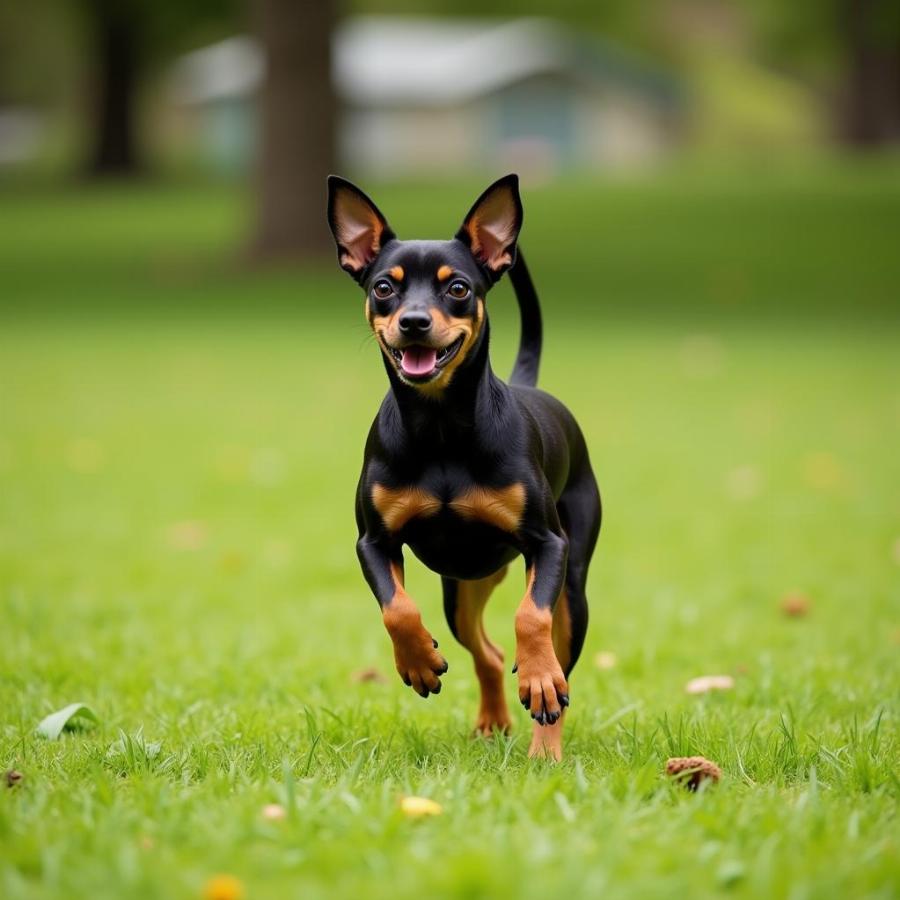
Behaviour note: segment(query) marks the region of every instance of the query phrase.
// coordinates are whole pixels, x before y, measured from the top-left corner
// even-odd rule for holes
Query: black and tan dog
[[[514,618],[519,699],[535,721],[530,754],[560,757],[563,716],[570,699],[567,678],[582,649],[588,616],[585,588],[589,564],[600,528],[600,500],[584,440],[575,419],[559,401],[535,388],[542,337],[538,299],[517,243],[523,216],[516,175],[509,175],[489,187],[476,202],[451,241],[399,241],[372,200],[352,184],[333,175],[329,180],[328,219],[337,244],[340,264],[366,292],[366,316],[381,348],[390,386],[369,434],[356,501],[359,559],[393,643],[396,666],[402,679],[424,697],[439,693],[447,664],[404,586],[403,544],[442,578],[445,613],[454,636],[472,653],[482,693],[476,730],[487,735],[512,725],[503,692],[503,653],[485,634],[482,622],[483,607],[511,561],[521,553],[526,563],[526,592]],[[519,304],[522,329],[520,348],[509,385],[491,370],[486,293],[508,268]]]

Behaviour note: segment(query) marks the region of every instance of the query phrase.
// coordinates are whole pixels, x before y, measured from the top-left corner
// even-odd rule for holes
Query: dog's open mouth
[[[388,346],[390,353],[399,366],[403,375],[411,380],[426,380],[433,376],[457,354],[461,347],[464,339],[462,335],[445,347],[440,349],[418,345],[413,345],[400,349]]]

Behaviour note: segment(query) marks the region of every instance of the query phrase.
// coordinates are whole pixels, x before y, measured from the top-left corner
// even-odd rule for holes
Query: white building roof
[[[513,20],[457,19],[373,16],[344,19],[333,34],[333,81],[340,96],[349,103],[371,106],[392,105],[450,105],[476,97],[534,75],[550,72],[593,72],[585,62],[574,33],[549,19],[527,18]],[[175,92],[181,103],[197,104],[251,94],[260,86],[264,71],[264,57],[256,39],[237,36],[184,56],[175,67]],[[633,63],[624,65],[620,54],[611,53],[603,67],[607,75],[634,67]]]
[[[503,22],[452,20],[362,18],[350,21],[337,33],[333,49],[335,84],[342,96],[362,104],[380,103],[389,98],[392,103],[452,104],[478,96],[531,75],[565,67],[568,43],[558,26],[547,20],[525,19]]]

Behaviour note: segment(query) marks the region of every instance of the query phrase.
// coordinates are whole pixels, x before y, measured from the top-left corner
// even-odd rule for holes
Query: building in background
[[[640,164],[664,156],[679,140],[684,130],[685,107],[682,89],[675,76],[634,58],[619,48],[587,39],[557,23],[536,18],[506,21],[379,17],[348,18],[334,33],[334,81],[342,106],[338,138],[342,161],[351,168],[383,175],[445,172],[480,167],[512,167],[538,174],[570,168],[586,169]],[[263,74],[263,59],[253,39],[237,37],[192,53],[177,63],[172,81],[175,99],[204,153],[221,170],[240,171],[250,165],[254,152],[255,97]]]

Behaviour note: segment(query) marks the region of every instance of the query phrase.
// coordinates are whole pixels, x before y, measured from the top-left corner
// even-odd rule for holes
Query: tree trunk
[[[95,67],[94,86],[91,102],[92,145],[88,167],[89,174],[96,176],[119,176],[136,174],[141,168],[135,141],[135,102],[139,71],[139,43],[140,25],[131,5],[113,0],[90,0],[87,4]]]
[[[900,138],[900,35],[898,31],[898,16],[890,9],[895,0],[842,0],[843,32],[845,36],[846,78],[841,116],[841,132],[847,142],[861,148],[874,147]]]
[[[325,179],[332,167],[335,149],[335,99],[331,81],[331,35],[336,16],[334,0],[305,3],[294,0],[255,0],[258,28],[265,54],[266,72],[260,98],[260,137],[258,183],[258,222],[253,248],[258,256],[308,258],[334,251],[325,221]]]

